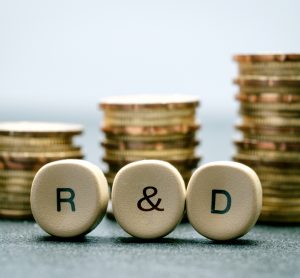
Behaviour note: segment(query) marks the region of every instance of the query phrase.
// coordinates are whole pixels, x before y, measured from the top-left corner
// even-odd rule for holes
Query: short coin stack
[[[33,179],[37,170],[47,163],[53,161],[68,158],[82,158],[83,156],[80,148],[73,145],[72,139],[74,135],[82,134],[82,127],[78,125],[53,123],[33,122],[2,122],[0,125],[0,217],[25,219],[31,217],[30,202],[30,192]]]
[[[196,155],[195,149],[199,142],[196,139],[196,133],[200,126],[196,121],[196,109],[199,104],[198,98],[179,95],[162,96],[154,95],[138,95],[136,96],[131,96],[109,97],[101,101],[100,106],[104,113],[102,130],[105,134],[105,138],[102,144],[105,150],[103,161],[108,164],[108,170],[106,174],[109,184],[112,185],[114,177],[121,167],[131,162],[144,159],[156,159],[168,161],[179,170],[187,184],[193,170],[198,164],[200,157]]]
[[[234,82],[239,85],[240,90],[236,97],[240,104],[241,123],[236,126],[243,134],[242,140],[235,141],[238,152],[233,158],[237,161],[247,164],[255,170],[261,179],[263,190],[263,206],[260,220],[268,222],[283,222],[300,223],[300,217],[300,54],[271,54],[269,55],[238,55],[233,58],[239,65],[239,76]]]

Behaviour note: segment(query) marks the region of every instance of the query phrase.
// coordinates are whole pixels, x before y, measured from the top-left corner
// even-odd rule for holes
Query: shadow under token
[[[69,238],[61,238],[48,235],[36,237],[34,241],[46,243],[47,242],[57,244],[66,243],[85,244],[89,245],[94,244],[120,244],[132,246],[139,245],[153,245],[151,244],[160,245],[169,245],[176,246],[180,245],[185,246],[214,246],[225,247],[232,246],[230,247],[247,246],[258,246],[261,242],[257,240],[244,239],[240,239],[225,241],[216,241],[208,239],[202,238],[179,238],[171,237],[152,239],[141,239],[133,237],[112,237],[90,236],[89,235]]]
[[[260,245],[260,241],[256,240],[244,239],[239,239],[227,241],[216,241],[208,239],[201,238],[197,239],[193,238],[189,239],[185,238],[170,238],[146,239],[142,239],[131,237],[120,237],[115,239],[116,243],[127,244],[159,244],[182,245],[189,245],[193,246],[198,245],[206,246],[210,245],[223,246],[256,246]]]
[[[97,244],[114,244],[116,241],[116,237],[106,237],[90,235],[84,235],[76,237],[68,238],[62,238],[49,235],[43,235],[45,236],[40,236],[35,238],[36,243],[37,242],[59,244],[65,243],[76,244],[84,244],[88,245]]]
[[[210,240],[209,239],[208,244],[212,245],[221,246],[259,246],[261,242],[259,240],[243,239],[239,238],[241,239],[228,240],[224,241]]]
[[[185,239],[175,238],[165,238],[147,239],[143,239],[132,237],[117,237],[119,238],[115,238],[115,240],[117,243],[128,244],[167,244],[179,244],[187,241]]]
[[[68,238],[64,238],[48,235],[44,235],[46,236],[39,236],[37,239],[37,241],[44,242],[48,242],[59,243],[63,242],[68,243],[82,243],[89,242],[89,239],[83,235],[83,236],[74,237]]]
[[[260,222],[255,225],[258,227],[264,227],[281,228],[295,228],[300,227],[300,223],[294,223],[296,222],[292,223],[293,222],[289,223],[285,223],[273,222]]]

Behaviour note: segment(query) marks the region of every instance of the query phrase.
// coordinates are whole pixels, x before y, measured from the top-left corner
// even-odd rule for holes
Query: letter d
[[[212,198],[211,209],[211,213],[218,214],[224,214],[226,213],[230,210],[231,206],[231,198],[230,193],[224,190],[218,190],[214,189],[213,191],[212,189]],[[226,197],[227,203],[226,207],[222,210],[218,210],[215,208],[216,204],[216,198],[217,194],[222,194]]]

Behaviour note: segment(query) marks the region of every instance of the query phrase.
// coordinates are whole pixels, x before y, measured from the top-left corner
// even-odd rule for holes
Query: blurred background
[[[200,149],[205,161],[230,159],[233,152],[232,139],[236,133],[233,127],[238,118],[237,103],[233,100],[237,89],[232,83],[232,79],[237,75],[237,67],[232,60],[232,55],[239,53],[284,52],[300,52],[300,1],[293,0],[277,1],[240,1],[236,0],[218,1],[177,1],[173,0],[129,1],[76,1],[0,0],[0,121],[24,120],[57,121],[80,123],[85,126],[85,133],[79,141],[87,155],[87,159],[98,164],[101,151],[99,145],[101,114],[97,106],[101,98],[110,95],[145,93],[159,93],[163,94],[178,93],[198,95],[202,103],[199,112],[199,119],[204,126],[199,135],[203,143]]]

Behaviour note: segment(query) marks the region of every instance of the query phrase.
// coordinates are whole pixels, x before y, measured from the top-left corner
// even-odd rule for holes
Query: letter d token
[[[192,225],[199,233],[208,238],[215,240],[231,240],[242,236],[248,232],[254,225],[259,217],[262,205],[262,190],[260,180],[254,171],[247,166],[236,162],[224,162],[220,161],[206,164],[197,169],[192,176],[189,182],[187,190],[187,212],[189,220]]]
[[[83,235],[94,229],[104,216],[107,208],[108,200],[108,187],[106,179],[100,169],[92,163],[83,160],[67,159],[49,163],[42,167],[37,173],[33,181],[31,192],[31,208],[34,218],[41,228],[50,234],[59,237],[73,237]]]

